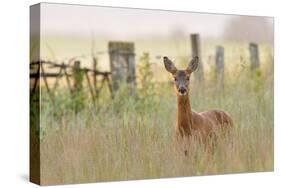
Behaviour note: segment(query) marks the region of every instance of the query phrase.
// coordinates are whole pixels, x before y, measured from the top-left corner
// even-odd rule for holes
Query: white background
[[[19,0],[8,0],[6,1],[1,1],[0,10],[0,74],[0,162],[0,187],[35,187],[36,185],[28,182],[28,137],[29,115],[28,111],[29,73],[29,5],[37,3],[40,1],[32,0],[27,1]],[[86,4],[112,6],[156,9],[181,10],[199,12],[224,13],[251,15],[271,16],[275,16],[275,124],[275,172],[269,173],[258,173],[196,177],[154,180],[132,181],[104,183],[77,185],[70,185],[66,187],[126,187],[142,187],[150,186],[173,187],[225,187],[229,188],[234,187],[280,187],[281,178],[280,129],[281,115],[279,115],[280,111],[280,78],[281,74],[280,65],[281,20],[281,10],[277,0],[213,0],[209,1],[199,0],[182,1],[176,0],[169,1],[143,0],[134,1],[126,0],[94,0],[56,0],[52,1],[46,0],[43,2],[56,2],[80,4]]]

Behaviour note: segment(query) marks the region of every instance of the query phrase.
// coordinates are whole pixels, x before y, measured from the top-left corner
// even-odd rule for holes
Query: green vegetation
[[[183,151],[176,141],[175,136],[176,108],[176,98],[173,86],[167,82],[150,82],[155,76],[147,63],[150,62],[149,54],[144,54],[140,64],[139,75],[141,76],[136,96],[130,96],[125,85],[116,93],[114,100],[110,100],[106,90],[100,99],[100,111],[95,112],[93,104],[86,99],[82,109],[77,114],[70,104],[73,102],[67,89],[61,88],[56,92],[56,107],[52,106],[44,87],[42,88],[41,121],[41,178],[42,184],[57,184],[136,179],[217,174],[262,171],[273,171],[273,97],[273,66],[270,59],[262,65],[262,69],[254,73],[250,72],[249,67],[240,66],[239,62],[233,71],[227,70],[225,76],[225,89],[218,88],[214,82],[206,76],[205,86],[191,84],[191,100],[193,111],[203,111],[213,108],[220,108],[229,112],[234,120],[234,128],[231,135],[221,137],[218,141],[214,151],[210,152],[195,140],[189,144],[188,156],[184,155]],[[169,78],[169,73],[163,72]],[[211,75],[211,71],[205,74]]]

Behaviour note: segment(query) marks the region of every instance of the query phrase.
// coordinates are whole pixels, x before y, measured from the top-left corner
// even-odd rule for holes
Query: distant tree
[[[273,42],[273,21],[269,18],[262,17],[248,16],[238,16],[234,18],[226,25],[224,33],[225,38],[229,40],[233,40],[251,42]]]

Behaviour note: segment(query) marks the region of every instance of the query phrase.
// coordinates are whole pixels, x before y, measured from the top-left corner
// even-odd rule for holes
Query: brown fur
[[[166,70],[172,74],[175,80],[175,87],[177,94],[177,122],[176,129],[178,134],[182,138],[187,138],[192,135],[193,136],[197,136],[204,142],[206,142],[208,137],[212,136],[218,131],[225,129],[228,129],[233,126],[233,121],[229,114],[221,110],[215,109],[203,112],[198,113],[196,112],[192,112],[191,107],[189,95],[189,87],[191,74],[197,69],[199,62],[199,57],[194,57],[191,61],[188,66],[185,70],[178,70],[173,63],[168,57],[164,57],[163,59]]]
[[[192,112],[191,107],[189,96],[188,94],[183,96],[181,96],[177,94],[177,119],[176,130],[178,134],[182,137],[194,135],[198,135],[203,142],[206,142],[208,137],[210,136],[218,130],[227,129],[233,126],[233,121],[229,114],[228,113],[218,109],[214,109],[198,113],[196,112]]]

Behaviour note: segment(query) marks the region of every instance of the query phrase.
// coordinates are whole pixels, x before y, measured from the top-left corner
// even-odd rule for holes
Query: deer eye
[[[189,81],[190,79],[191,78],[187,77],[186,80]]]
[[[175,76],[174,80],[177,81],[178,80]]]

